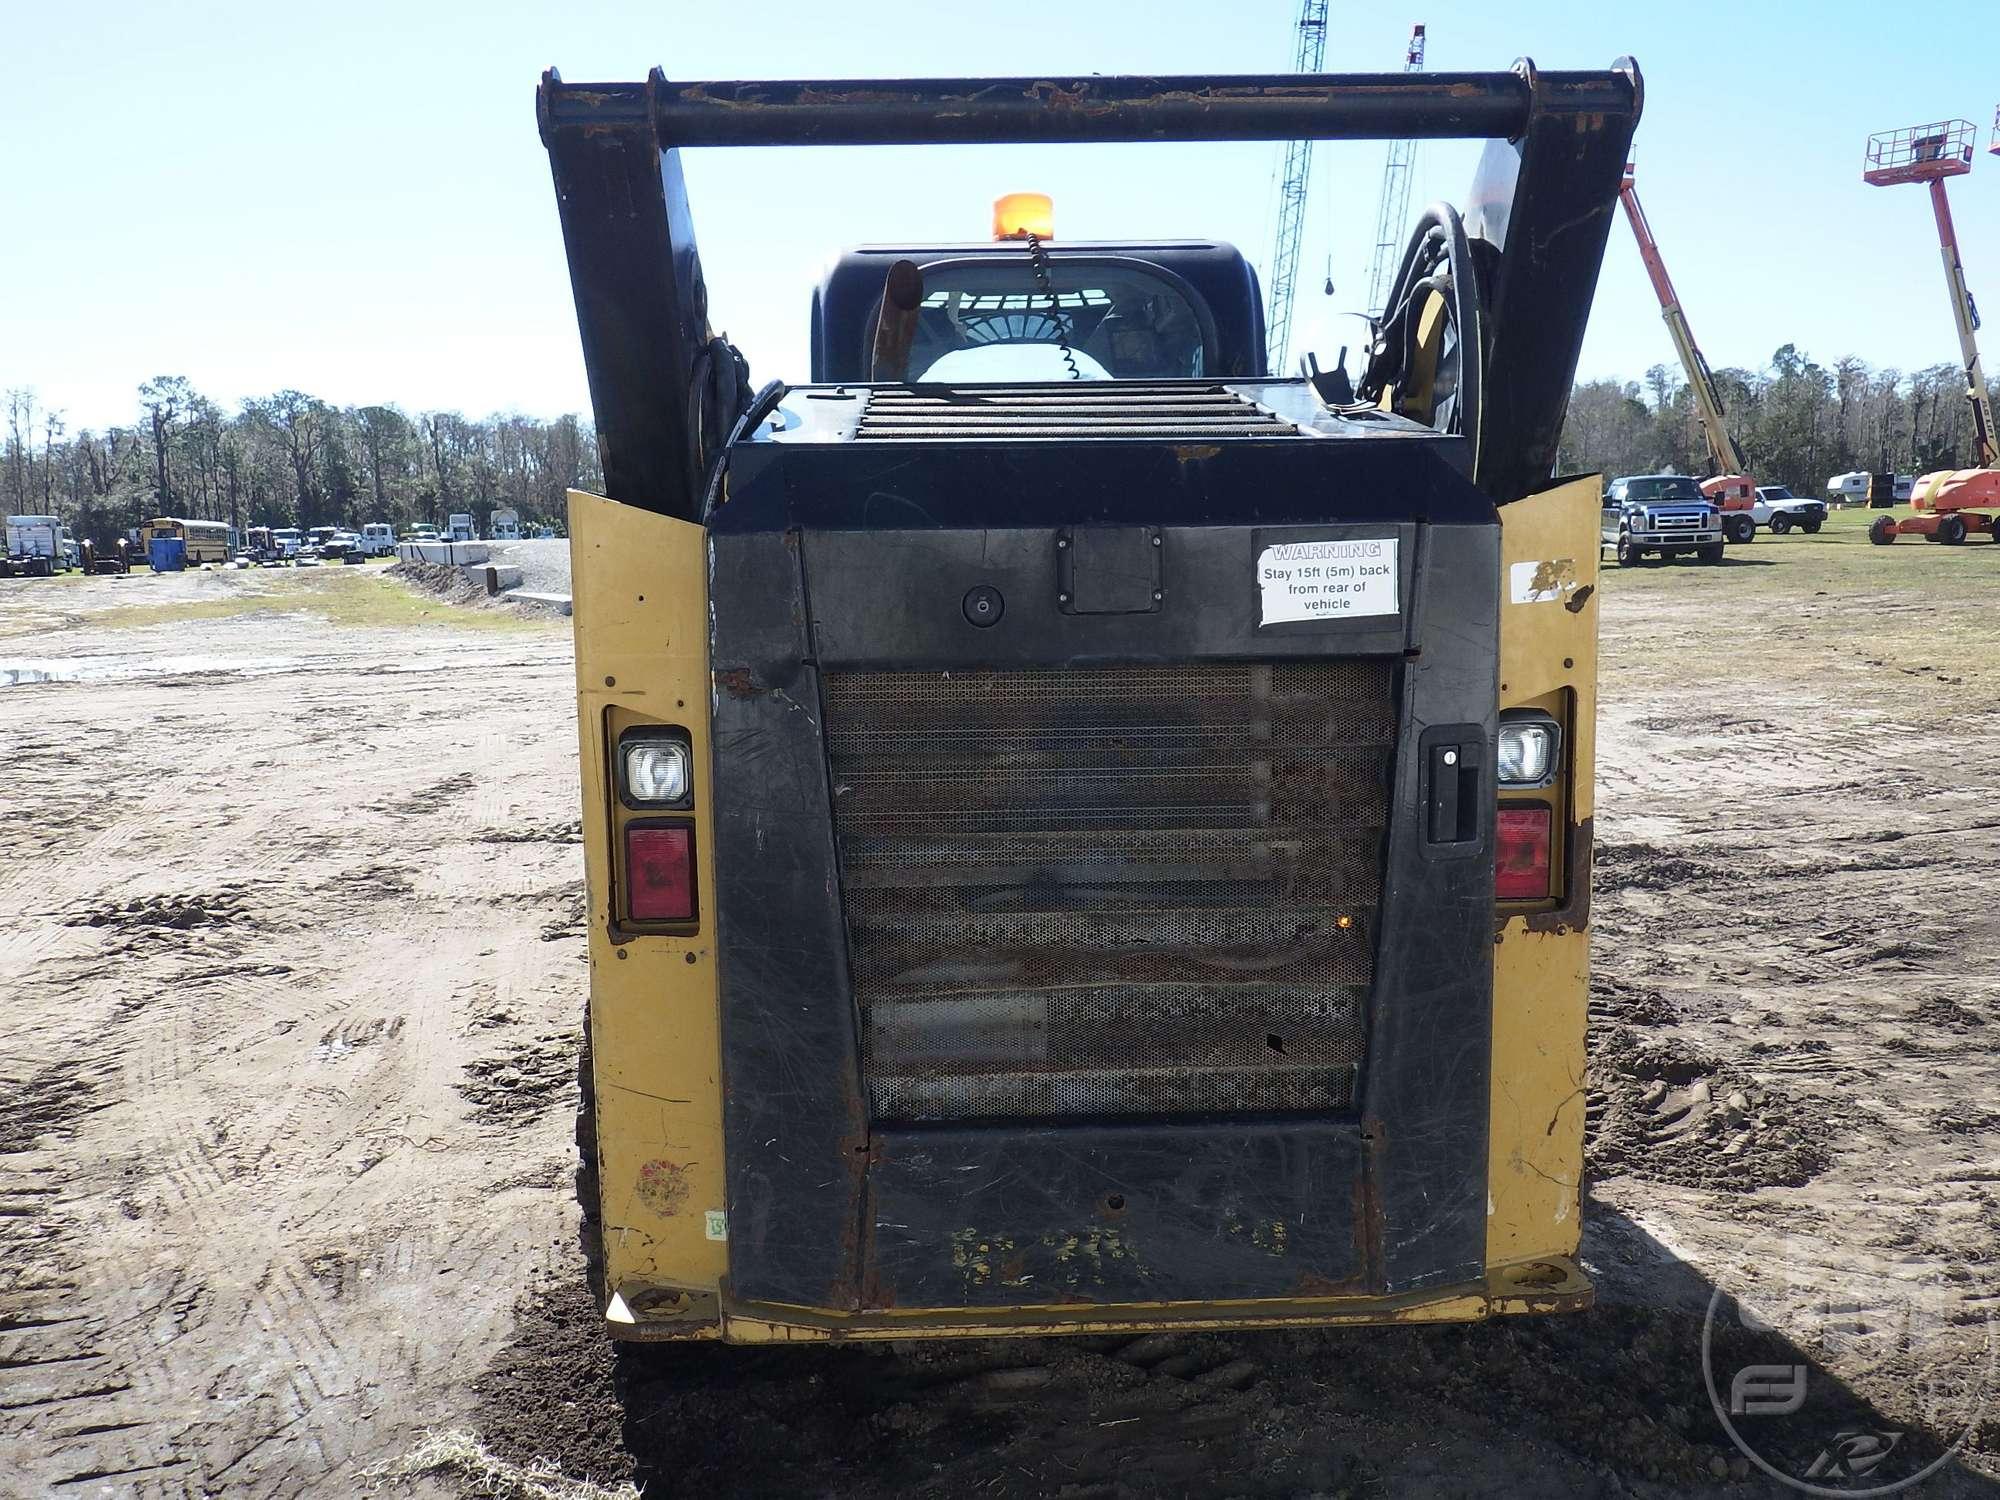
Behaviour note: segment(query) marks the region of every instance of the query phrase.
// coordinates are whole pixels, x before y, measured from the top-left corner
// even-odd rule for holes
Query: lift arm
[[[1628,164],[1621,183],[1619,196],[1662,310],[1663,317],[1687,377],[1717,474],[1741,474],[1747,469],[1746,457],[1727,429],[1724,409],[1714,379],[1697,345],[1637,195],[1633,175]]]
[[[567,84],[551,69],[536,100],[541,136],[550,154],[608,492],[614,500],[685,519],[699,517],[707,478],[745,404],[736,352],[714,336],[678,151],[681,147],[1311,139],[1486,138],[1465,219],[1468,234],[1486,250],[1485,400],[1475,482],[1503,505],[1544,486],[1552,470],[1611,217],[1611,201],[1643,100],[1639,72],[1629,58],[1602,72],[1540,72],[1525,60],[1508,73],[870,80],[670,83],[657,68],[644,83]]]
[[[1927,182],[1939,234],[1941,251],[1963,362],[1967,397],[1972,411],[1977,466],[1988,468],[2000,467],[2000,433],[1996,433],[1995,417],[1976,339],[1976,325],[1972,298],[1968,290],[1943,177],[1934,177]]]

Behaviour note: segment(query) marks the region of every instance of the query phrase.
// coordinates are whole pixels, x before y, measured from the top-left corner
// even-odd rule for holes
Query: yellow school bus
[[[227,563],[232,553],[230,527],[224,522],[158,516],[141,527],[141,542],[147,547],[154,538],[179,538],[185,542],[185,561],[191,566],[203,563]]]

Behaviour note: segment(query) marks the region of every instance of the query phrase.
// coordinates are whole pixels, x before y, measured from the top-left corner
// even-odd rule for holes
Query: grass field
[[[311,613],[342,627],[386,627],[449,623],[456,628],[494,632],[533,632],[551,629],[550,618],[526,610],[473,608],[450,604],[373,568],[330,568],[317,570],[233,571],[210,575],[230,591],[211,597],[117,604],[95,616],[92,623],[105,629],[133,628],[183,621],[229,618],[271,612]]]
[[[1633,568],[1618,568],[1605,548],[1604,576],[1610,588],[1675,589],[1687,586],[1681,575],[1695,571],[1728,576],[1730,593],[1795,595],[1801,588],[1824,588],[1828,592],[1935,591],[1978,590],[1984,597],[2000,578],[2000,547],[1978,536],[1957,547],[1906,537],[1887,547],[1868,542],[1868,525],[1878,515],[1908,516],[1907,509],[1890,512],[1848,509],[1830,512],[1823,530],[1813,537],[1797,531],[1778,537],[1760,528],[1754,543],[1728,546],[1724,564],[1710,568],[1685,555],[1666,564],[1654,557]]]

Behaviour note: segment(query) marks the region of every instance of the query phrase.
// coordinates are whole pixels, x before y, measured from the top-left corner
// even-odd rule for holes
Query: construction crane
[[[1692,392],[1715,474],[1700,487],[1723,511],[1724,538],[1732,542],[1748,542],[1754,535],[1755,523],[1752,511],[1757,497],[1755,483],[1743,471],[1748,467],[1741,449],[1728,430],[1725,411],[1713,375],[1699,349],[1636,192],[1634,167],[1628,162],[1621,183],[1620,198]]]
[[[1863,180],[1876,187],[1925,182],[1931,199],[1952,312],[1960,344],[1966,397],[1972,412],[1976,470],[1939,470],[1920,476],[1910,495],[1916,515],[1906,518],[1878,517],[1871,525],[1870,540],[1884,544],[1905,533],[1949,543],[1962,542],[1970,532],[1984,532],[2000,543],[2000,440],[1977,344],[1978,315],[1967,285],[1945,186],[1947,178],[1969,172],[1974,162],[1977,129],[1970,120],[1952,119],[1869,137]]]
[[[1389,143],[1379,205],[1376,239],[1367,278],[1367,309],[1378,318],[1384,311],[1389,288],[1399,262],[1404,240],[1416,140],[1400,139]],[[1415,24],[1406,51],[1404,73],[1423,71],[1427,30],[1424,23]]]
[[[1278,224],[1272,258],[1267,323],[1267,371],[1282,376],[1288,348],[1296,272],[1311,174],[1312,140],[1288,140],[1279,187]],[[1315,75],[1322,70],[1329,0],[1302,0],[1296,30],[1294,72]]]

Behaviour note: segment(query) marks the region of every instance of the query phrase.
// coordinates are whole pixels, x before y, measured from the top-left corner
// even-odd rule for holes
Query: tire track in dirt
[[[34,1077],[68,1057],[86,1060],[89,1111],[0,1160],[8,1181],[55,1183],[34,1216],[0,1215],[12,1275],[0,1274],[0,1336],[32,1341],[39,1364],[0,1372],[0,1457],[30,1490],[98,1483],[135,1495],[278,1494],[354,1487],[353,1469],[400,1449],[444,1392],[461,1390],[501,1331],[518,1281],[544,1259],[561,1219],[544,1195],[488,1197],[486,1185],[558,1150],[561,1125],[537,1121],[468,1155],[461,1068],[510,1030],[548,1024],[549,978],[576,976],[537,934],[560,903],[490,905],[485,872],[459,842],[478,797],[462,793],[414,812],[390,809],[397,786],[434,787],[477,746],[510,763],[536,818],[573,817],[573,751],[556,735],[523,752],[519,724],[570,720],[568,645],[495,648],[444,629],[352,634],[279,614],[194,625],[171,648],[297,655],[298,672],[252,680],[222,674],[185,688],[134,682],[39,688],[0,700],[0,717],[31,708],[39,722],[36,792],[58,806],[107,767],[74,747],[117,743],[116,779],[149,792],[116,821],[0,830],[0,849],[33,850],[32,885],[10,859],[6,887],[34,908],[0,947],[23,969],[20,1055],[0,1059],[0,1081]],[[457,999],[525,962],[546,978],[511,986],[520,1016],[485,1030]],[[518,848],[500,885],[544,889],[581,875],[574,849]],[[225,919],[158,924],[126,905],[204,908],[229,892]],[[91,650],[72,634],[47,654]],[[96,928],[61,923],[112,911]],[[196,692],[201,713],[173,709]]]

